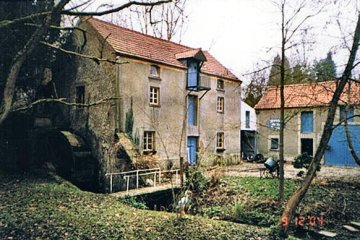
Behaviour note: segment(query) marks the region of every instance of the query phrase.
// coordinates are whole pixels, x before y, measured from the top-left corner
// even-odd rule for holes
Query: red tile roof
[[[177,54],[192,53],[197,53],[199,49],[192,48],[166,40],[150,36],[97,19],[93,18],[88,18],[86,19],[82,19],[89,23],[99,32],[102,37],[106,38],[106,40],[114,49],[118,53],[128,56],[136,57],[181,68],[186,68],[176,57]],[[217,76],[223,78],[236,81],[240,81],[236,76],[218,61],[207,51],[203,51],[204,54],[207,60],[203,65],[201,71],[205,73]]]
[[[284,89],[285,103],[285,108],[311,107],[322,106],[327,106],[330,102],[332,98],[334,92],[336,88],[336,81],[328,81],[324,82],[303,84],[296,84],[286,85]],[[267,89],[258,103],[255,107],[255,109],[280,109],[280,87],[272,86]],[[340,99],[339,104],[345,104],[349,98],[351,104],[360,104],[360,83],[352,82],[346,86],[342,95]],[[349,96],[349,87],[350,85],[350,99]]]

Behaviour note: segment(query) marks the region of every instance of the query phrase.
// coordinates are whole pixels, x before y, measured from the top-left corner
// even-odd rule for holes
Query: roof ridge
[[[337,80],[330,80],[326,81],[314,82],[301,83],[297,83],[285,84],[284,87],[293,86],[307,86],[311,85],[328,84],[332,84]],[[269,88],[268,89],[276,88],[280,88],[280,86],[277,86],[271,85],[267,87]]]
[[[131,32],[142,35],[146,37],[152,38],[156,40],[158,40],[169,43],[173,44],[186,48],[190,51],[191,50],[201,49],[201,47],[197,48],[191,47],[185,45],[161,38],[150,35],[143,33],[142,32],[127,28],[127,27],[120,26],[110,22],[108,22],[104,20],[93,17],[92,17],[87,20],[89,20],[93,19],[94,20],[101,22],[105,24],[111,25],[115,27],[123,29],[123,30]]]

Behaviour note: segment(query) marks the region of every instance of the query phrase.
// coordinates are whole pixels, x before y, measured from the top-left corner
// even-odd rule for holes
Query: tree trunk
[[[44,22],[32,35],[28,41],[23,48],[18,52],[13,61],[8,77],[7,76],[1,107],[0,124],[1,126],[9,114],[11,110],[15,91],[16,81],[19,73],[23,64],[26,59],[36,48],[51,24],[55,16],[59,15],[61,11],[64,7],[70,0],[61,0],[53,9],[51,13],[46,17]]]
[[[360,159],[355,150],[353,144],[348,126],[348,115],[350,104],[351,98],[350,100],[351,88],[351,83],[350,81],[348,85],[347,104],[345,108],[345,119],[344,123],[346,138],[350,152],[355,161],[359,166],[360,164]]]
[[[285,46],[286,42],[285,31],[285,11],[284,6],[285,8],[285,3],[283,3],[281,7],[282,7],[281,11],[282,15],[282,26],[281,28],[282,32],[281,55],[280,79],[280,117],[279,150],[279,196],[278,200],[281,205],[284,199],[284,139],[285,117],[285,99],[284,94],[285,72]]]
[[[291,197],[286,206],[279,221],[280,233],[282,236],[286,236],[288,233],[289,224],[291,221],[298,206],[304,197],[315,175],[317,168],[319,165],[324,153],[332,133],[333,129],[333,124],[337,106],[341,95],[348,81],[351,76],[351,72],[353,68],[356,55],[360,38],[360,14],[359,14],[355,30],[354,38],[353,43],[347,65],[343,74],[336,89],[330,104],[327,119],[324,128],[320,143],[318,147],[314,157],[310,165],[302,185]]]

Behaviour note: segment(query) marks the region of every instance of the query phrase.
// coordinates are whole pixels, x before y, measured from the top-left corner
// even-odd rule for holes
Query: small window
[[[217,132],[217,136],[216,147],[218,149],[224,149],[224,134],[223,132],[219,132],[218,134]]]
[[[217,90],[224,90],[225,89],[224,86],[224,80],[220,79],[218,79],[217,82]]]
[[[353,122],[354,111],[354,107],[353,106],[349,106],[348,108],[348,112],[346,114],[346,106],[340,106],[340,122],[344,122],[347,117],[347,119],[348,122]]]
[[[150,76],[154,77],[158,77],[159,79],[160,75],[160,67],[155,65],[151,65],[150,70]]]
[[[304,111],[306,112],[301,112],[301,132],[304,133],[310,133],[314,132],[314,113],[311,111]]]
[[[244,127],[249,128],[250,128],[250,111],[246,111],[245,114],[245,122],[246,126]]]
[[[160,104],[160,88],[156,87],[150,87],[149,98],[150,105],[155,106],[159,106]]]
[[[77,86],[76,89],[76,103],[79,104],[85,104],[85,86]],[[84,106],[76,106],[80,108]]]
[[[271,150],[278,150],[279,148],[279,139],[277,138],[271,138],[270,147]]]
[[[143,143],[143,148],[144,152],[148,152],[156,150],[155,149],[155,132],[153,131],[146,131],[144,132]]]
[[[217,100],[217,112],[222,113],[224,113],[224,97],[218,97]]]

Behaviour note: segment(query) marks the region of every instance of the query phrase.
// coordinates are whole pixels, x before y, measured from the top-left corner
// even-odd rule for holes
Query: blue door
[[[345,126],[339,126],[334,129],[331,137],[329,142],[329,146],[325,153],[324,157],[325,161],[325,165],[348,166],[358,166],[358,165],[353,158],[350,152],[346,138],[345,131]],[[360,155],[360,125],[350,125],[348,126],[350,134],[355,151],[359,157]]]
[[[187,149],[188,161],[190,165],[192,165],[196,164],[197,160],[197,154],[198,142],[198,138],[196,137],[188,137],[187,142]]]

